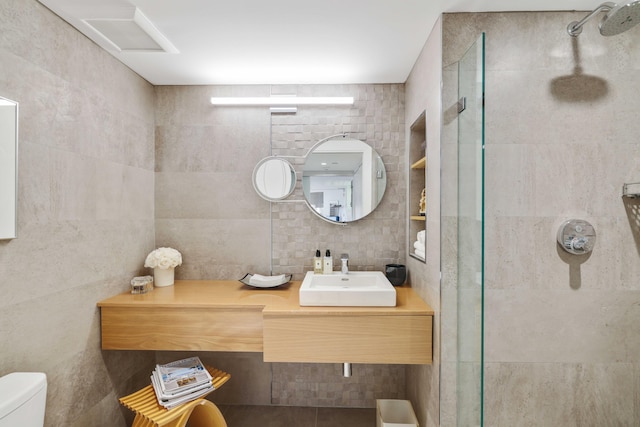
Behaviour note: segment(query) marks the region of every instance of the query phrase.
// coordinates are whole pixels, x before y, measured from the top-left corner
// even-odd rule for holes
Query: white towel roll
[[[423,244],[424,244],[425,240],[425,230],[422,230],[417,233],[417,240]]]

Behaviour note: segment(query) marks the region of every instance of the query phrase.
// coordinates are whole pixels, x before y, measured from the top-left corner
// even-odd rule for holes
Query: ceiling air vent
[[[108,42],[116,49],[123,52],[155,52],[178,53],[178,51],[173,45],[151,22],[140,10],[136,8],[132,18],[104,19],[99,18],[85,19],[82,21]]]

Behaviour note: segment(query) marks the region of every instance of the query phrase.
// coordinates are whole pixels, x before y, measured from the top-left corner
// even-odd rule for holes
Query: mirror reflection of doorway
[[[339,138],[327,140],[314,147],[305,159],[303,175],[303,188],[305,196],[315,213],[330,221],[343,222],[348,222],[360,219],[372,212],[377,206],[381,199],[386,187],[386,172],[380,156],[367,144],[359,140]],[[322,193],[322,204],[319,197],[316,193]]]

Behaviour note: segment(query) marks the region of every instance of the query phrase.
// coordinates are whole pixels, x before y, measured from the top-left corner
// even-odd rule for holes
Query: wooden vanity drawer
[[[228,351],[262,352],[262,307],[237,308],[181,307],[102,307],[102,348],[106,350],[183,350]]]
[[[264,361],[269,362],[351,363],[400,364],[432,364],[432,316],[420,315],[381,316],[371,315],[296,315],[264,313]]]

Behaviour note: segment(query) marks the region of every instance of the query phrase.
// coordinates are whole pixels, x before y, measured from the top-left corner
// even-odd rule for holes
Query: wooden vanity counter
[[[173,286],[157,288],[146,294],[123,293],[99,302],[102,330],[102,348],[106,350],[183,350],[263,352],[265,362],[430,364],[432,360],[432,329],[433,311],[410,287],[396,287],[397,307],[300,307],[299,302],[300,281],[294,281],[277,288],[256,290],[237,281],[179,280]]]

